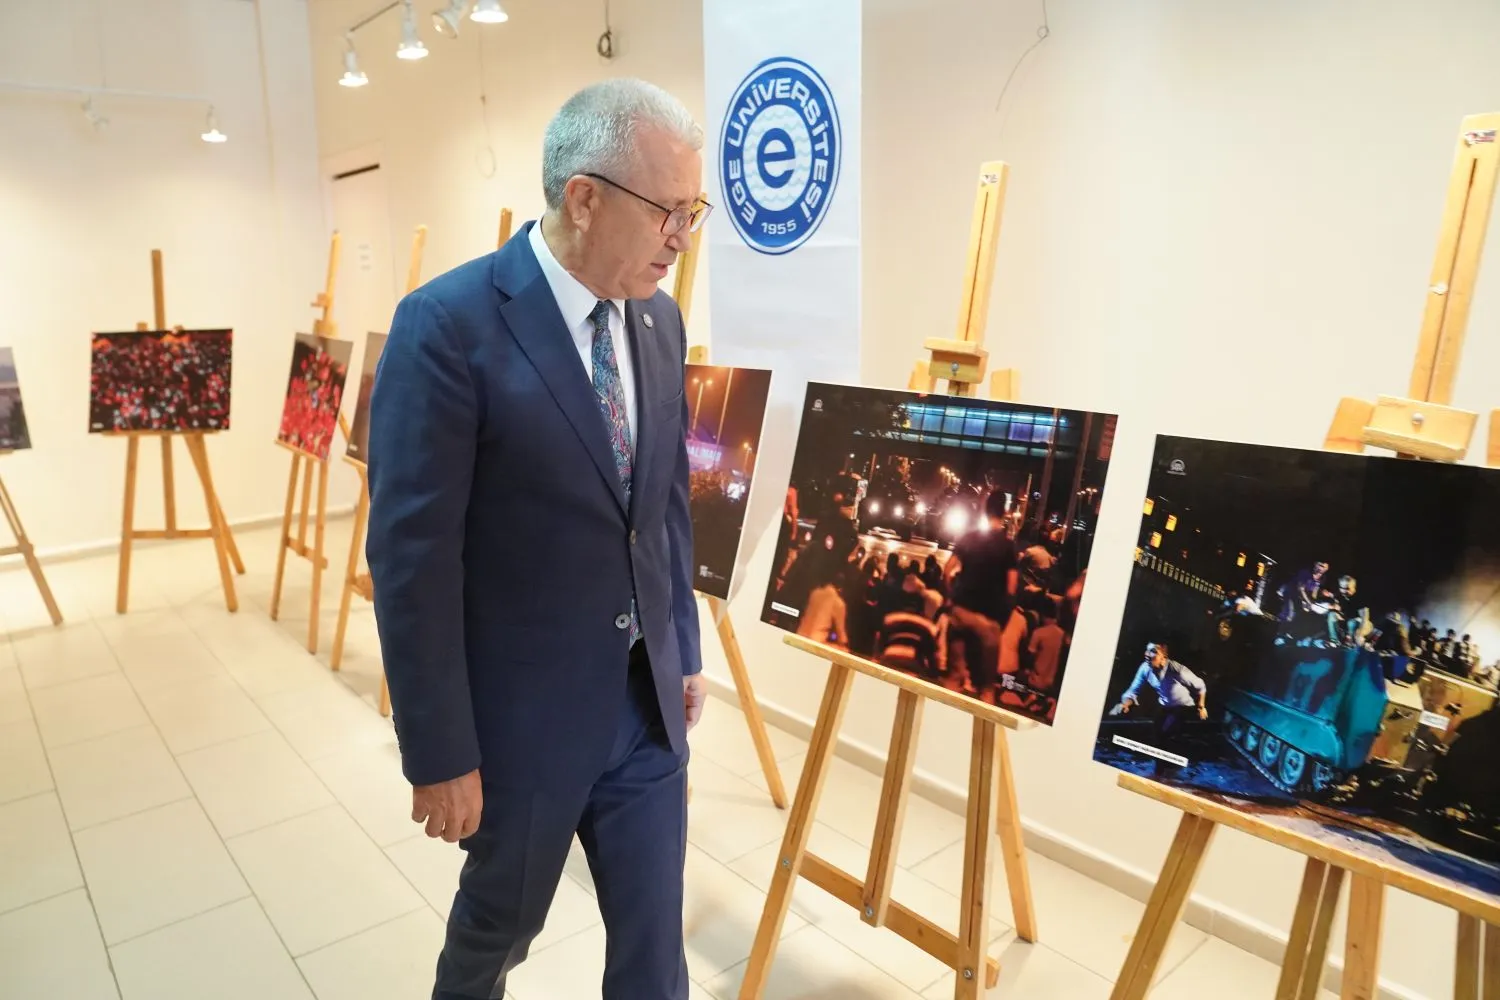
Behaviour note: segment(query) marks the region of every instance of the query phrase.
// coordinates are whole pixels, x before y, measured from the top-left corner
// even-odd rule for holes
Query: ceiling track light
[[[352,31],[345,33],[346,49],[343,55],[343,60],[345,71],[339,82],[341,86],[352,88],[362,87],[369,83],[368,76],[359,68]]]
[[[94,105],[93,95],[89,95],[81,106],[86,119],[92,128],[97,132],[102,132],[109,124],[109,119],[97,111]]]
[[[491,24],[502,23],[508,20],[508,15],[502,6],[500,0],[476,0],[474,8],[470,15],[470,19],[478,23]]]
[[[417,34],[417,24],[412,0],[404,0],[402,18],[402,40],[397,50],[397,57],[404,60],[412,61],[424,58],[429,54],[428,49]]]
[[[205,142],[213,144],[220,144],[226,142],[228,137],[219,130],[214,107],[210,105],[207,115],[207,130],[199,136]]]
[[[434,29],[442,36],[456,39],[459,35],[461,19],[468,0],[448,0],[447,6],[434,11],[431,18]]]

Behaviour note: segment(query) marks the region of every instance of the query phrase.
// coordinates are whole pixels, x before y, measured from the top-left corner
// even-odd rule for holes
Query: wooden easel
[[[1171,934],[1183,912],[1216,827],[1225,826],[1303,854],[1307,860],[1277,992],[1276,1000],[1312,1000],[1321,987],[1333,917],[1346,872],[1352,877],[1341,997],[1345,1000],[1368,1000],[1376,995],[1385,887],[1392,886],[1452,908],[1459,914],[1455,1000],[1476,1000],[1500,995],[1500,899],[1433,879],[1414,869],[1384,864],[1208,799],[1132,775],[1122,775],[1119,786],[1181,810],[1184,814],[1112,996],[1112,1000],[1144,1000],[1153,982]],[[1375,402],[1342,398],[1324,444],[1327,450],[1360,453],[1369,445],[1421,460],[1456,461],[1464,458],[1479,414],[1449,408],[1500,163],[1500,147],[1495,143],[1500,113],[1467,117],[1463,120],[1408,398],[1381,397]],[[1500,409],[1491,413],[1488,464],[1500,466]]]
[[[144,431],[106,432],[107,435],[127,438],[127,456],[117,592],[117,613],[124,614],[128,609],[131,559],[134,540],[150,539],[171,540],[189,538],[209,538],[213,540],[227,610],[237,612],[238,603],[230,567],[231,560],[236,573],[243,574],[245,569],[213,484],[205,438],[211,431],[181,432]],[[165,528],[145,530],[133,527],[140,440],[144,437],[157,437],[161,441]],[[203,490],[210,526],[205,529],[181,529],[177,528],[172,443],[174,437],[182,440],[192,460]],[[155,249],[151,251],[153,283],[154,327],[149,327],[143,322],[137,324],[137,331],[166,330],[162,252]]]
[[[866,924],[889,929],[956,971],[955,1000],[975,1000],[999,981],[999,963],[988,955],[990,884],[996,834],[1007,875],[1017,937],[1032,943],[1038,936],[1006,730],[1033,729],[1033,721],[803,637],[786,636],[786,644],[829,661],[830,671],[803,772],[738,1000],[760,1000],[798,877],[803,877],[859,911]],[[929,699],[971,715],[973,726],[959,931],[956,935],[891,899],[905,806],[909,797],[922,710]],[[900,688],[868,870],[863,880],[808,852],[807,845],[855,673],[862,673]],[[981,168],[957,340],[928,340],[929,361],[916,367],[911,380],[928,392],[937,378],[948,379],[948,394],[972,397],[975,383],[982,382],[988,353],[980,346],[987,318],[989,287],[1008,167],[992,161]],[[997,372],[993,385],[1012,388],[1013,372]]]
[[[370,574],[359,569],[370,505],[367,464],[346,454],[343,459],[355,468],[359,478],[360,488],[355,514],[330,664],[332,671],[340,670],[352,598],[356,594],[373,603],[373,584]],[[409,294],[420,285],[421,266],[427,229],[426,225],[418,225],[413,236],[405,293]],[[379,710],[382,716],[390,716],[391,708],[388,684],[382,671]],[[500,245],[509,237],[510,209],[503,209],[501,217]]]
[[[272,620],[278,620],[286,562],[288,551],[312,563],[307,644],[308,652],[317,653],[323,571],[329,567],[324,548],[326,529],[329,462],[278,440],[277,445],[291,452],[290,472],[280,536],[277,564],[269,612]],[[341,234],[335,230],[331,238],[324,291],[311,304],[321,311],[313,326],[314,336],[336,338],[337,325],[331,318],[335,297],[336,282],[341,250]],[[349,425],[341,412],[336,424],[346,442],[349,436]],[[306,543],[310,517],[313,523],[314,539],[311,547]],[[316,505],[313,504],[313,482],[315,470],[317,479]],[[294,511],[297,518],[297,533],[292,533]],[[299,510],[298,499],[299,477],[302,485]]]
[[[21,521],[19,513],[4,484],[0,478],[0,511],[4,516],[14,539],[14,545],[0,549],[0,558],[18,555],[22,557],[44,602],[54,626],[61,625],[63,617],[53,595]],[[12,454],[12,450],[4,449],[0,451],[0,457]]]
[[[787,799],[784,784],[760,707],[755,697],[745,661],[731,618],[727,602],[713,595],[702,594],[714,619],[717,633],[733,678],[738,698],[773,802],[778,809],[786,809]],[[673,294],[686,325],[690,310],[698,256],[703,233],[701,229],[691,235],[690,247],[678,261]],[[689,363],[708,364],[708,349],[702,345],[689,348]]]

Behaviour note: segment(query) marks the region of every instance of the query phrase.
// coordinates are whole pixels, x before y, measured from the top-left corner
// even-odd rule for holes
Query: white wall
[[[1021,368],[1023,400],[1115,411],[1122,415],[1093,570],[1056,728],[1015,738],[1022,808],[1029,822],[1127,869],[1155,874],[1178,814],[1117,790],[1114,773],[1090,760],[1155,432],[1175,432],[1316,448],[1340,395],[1405,391],[1458,123],[1464,114],[1500,109],[1500,68],[1488,51],[1500,31],[1500,8],[1489,0],[1244,2],[1233,0],[1049,0],[1052,34],[1017,75],[1000,113],[994,104],[1012,63],[1034,39],[1041,5],[1019,0],[871,0],[865,6],[865,380],[902,386],[924,337],[953,330],[977,164],[1002,157],[1012,166],[987,343],[997,363]],[[312,7],[320,144],[324,155],[381,141],[397,234],[430,224],[428,275],[488,250],[502,203],[526,219],[540,209],[537,150],[544,121],[568,92],[606,74],[646,75],[702,110],[701,11],[687,0],[615,2],[619,58],[607,65],[592,53],[601,14],[594,0],[514,0],[511,23],[488,31],[483,45],[496,166],[493,178],[479,172],[478,29],[453,43],[425,32],[434,56],[417,65],[398,65],[393,17],[360,34],[360,51],[372,85],[352,94],[336,86],[341,29],[368,6],[352,0],[323,0]],[[1286,933],[1301,868],[1292,854],[1223,832],[1199,884],[1199,896],[1242,921]],[[734,611],[761,700],[811,719],[827,672],[817,661],[786,652],[777,633],[754,623],[769,565],[765,542],[748,565]],[[1421,996],[1451,993],[1453,919],[1441,909],[1394,893],[1387,910],[1385,979]],[[1484,377],[1500,360],[1500,268],[1495,241],[1478,290],[1456,403],[1480,410],[1495,404]],[[927,716],[918,768],[951,787],[964,786],[969,732],[963,719],[936,706]],[[884,753],[893,693],[861,678],[844,723],[847,736]],[[709,295],[700,274],[692,339],[703,342]]]
[[[126,444],[87,433],[90,332],[130,329],[152,315],[150,250],[163,250],[168,324],[235,328],[232,429],[210,439],[209,450],[222,503],[231,521],[281,512],[288,455],[274,444],[294,331],[311,326],[310,300],[322,288],[325,235],[318,183],[305,0],[58,0],[42,4],[0,3],[0,79],[31,84],[110,87],[206,96],[215,103],[229,142],[214,147],[199,140],[206,116],[199,106],[101,96],[95,105],[112,123],[100,134],[86,123],[78,98],[0,92],[0,344],[14,347],[34,448],[0,460],[0,467],[35,544],[45,552],[118,541]],[[162,522],[158,449],[143,448],[136,524],[156,528]],[[184,526],[204,525],[202,498],[184,450],[177,449],[179,514]],[[352,502],[354,478],[336,466],[333,504]]]

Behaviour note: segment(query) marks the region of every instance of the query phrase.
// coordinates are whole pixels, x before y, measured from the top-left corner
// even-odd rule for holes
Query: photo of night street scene
[[[762,619],[767,623],[1049,725],[1055,714],[1082,595],[1115,432],[1116,416],[911,392],[812,383],[808,388]]]
[[[1458,465],[1159,436],[1094,759],[1159,781],[1215,795],[1251,811],[1322,829],[1331,837],[1489,892],[1500,892],[1500,718],[1495,708],[1500,653],[1500,470]]]
[[[743,531],[752,478],[760,444],[772,374],[770,370],[687,364],[684,378],[689,408],[687,438],[691,488],[690,499],[694,548],[694,585],[697,592],[727,600]]]
[[[29,449],[31,445],[12,348],[0,348],[0,451],[9,451]]]

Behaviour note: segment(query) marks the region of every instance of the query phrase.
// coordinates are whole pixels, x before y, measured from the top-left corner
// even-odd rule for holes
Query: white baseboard
[[[118,552],[120,545],[119,537],[36,549],[37,558],[45,564],[54,564]],[[231,530],[248,530],[276,525],[282,521],[284,512],[277,512],[230,521]],[[355,504],[329,506],[326,515],[329,520],[352,516]],[[163,540],[136,541],[133,547],[147,547],[168,543]],[[21,556],[14,556],[0,561],[0,567],[9,562],[21,563]]]
[[[1155,874],[1142,871],[1062,833],[1023,817],[1026,845],[1031,850],[1138,901],[1147,902],[1156,882]],[[1194,895],[1185,910],[1184,923],[1279,966],[1287,946],[1287,932],[1264,924],[1216,902]],[[917,768],[913,774],[913,786],[920,796],[961,816],[966,812],[968,793]],[[883,775],[886,762],[885,753],[841,735],[836,743],[836,755],[874,774]],[[811,737],[814,721],[777,705],[757,698],[766,721],[806,741]],[[740,699],[732,681],[706,673],[710,692],[737,707]],[[1382,1000],[1426,1000],[1423,996],[1402,986],[1381,981],[1379,995]],[[1330,956],[1323,976],[1325,988],[1339,993],[1342,980],[1342,956]]]

